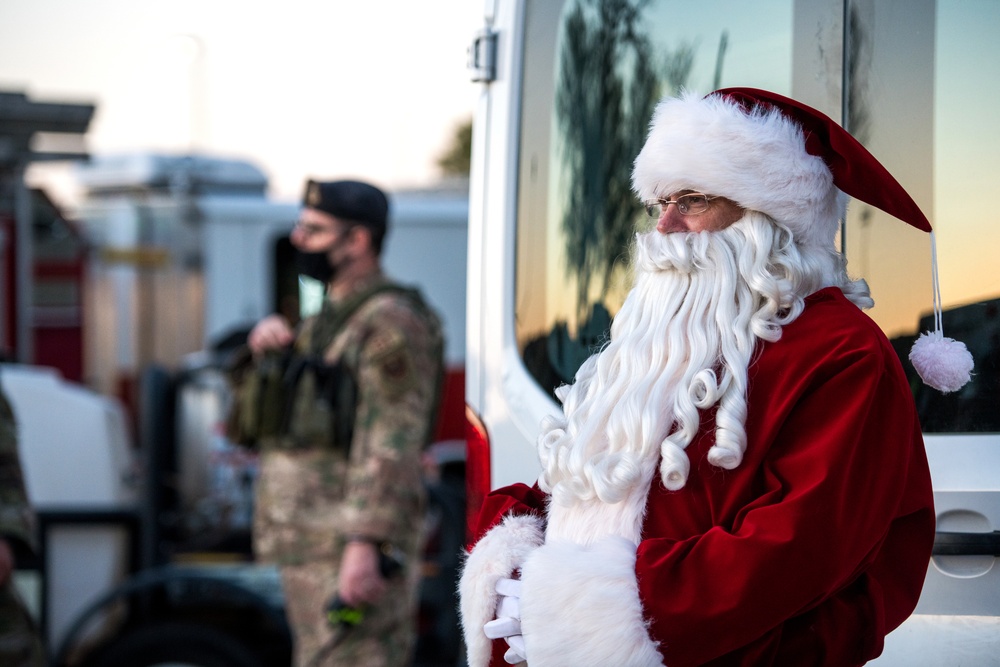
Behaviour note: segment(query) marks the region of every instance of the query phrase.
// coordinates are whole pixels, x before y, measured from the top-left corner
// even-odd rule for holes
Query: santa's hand
[[[497,608],[495,620],[486,623],[484,629],[485,635],[491,639],[504,639],[509,647],[504,656],[505,661],[511,664],[516,664],[525,660],[525,647],[520,628],[519,598],[521,591],[521,581],[507,578],[503,578],[498,581],[496,588],[497,593],[501,596]]]

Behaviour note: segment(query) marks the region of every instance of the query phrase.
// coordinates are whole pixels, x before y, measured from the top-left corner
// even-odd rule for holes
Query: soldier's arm
[[[441,361],[439,331],[413,308],[405,298],[380,297],[384,302],[368,320],[368,332],[358,362],[358,401],[347,483],[347,519],[346,534],[368,538],[374,541],[393,541],[400,535],[405,539],[414,533],[414,522],[419,523],[422,515],[423,493],[420,456],[429,434],[436,404]]]
[[[4,553],[0,555],[1,562],[6,555],[12,569],[17,561],[29,557],[35,549],[34,524],[34,516],[27,497],[18,449],[17,427],[12,408],[6,397],[0,390],[0,540],[3,544]],[[3,565],[0,561],[0,575],[4,575]]]

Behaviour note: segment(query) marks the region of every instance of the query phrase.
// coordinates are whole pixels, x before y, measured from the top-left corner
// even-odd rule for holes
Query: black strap
[[[296,387],[303,374],[308,368],[313,374],[320,397],[330,405],[336,415],[335,422],[334,445],[349,451],[353,436],[355,415],[358,399],[357,370],[347,358],[338,359],[334,364],[328,364],[324,358],[325,350],[357,311],[375,295],[392,292],[400,294],[413,301],[422,315],[429,311],[418,290],[387,281],[373,286],[349,298],[335,307],[329,300],[325,301],[310,334],[307,344],[308,355],[293,355],[284,377],[284,385],[288,388],[283,431],[288,433]]]

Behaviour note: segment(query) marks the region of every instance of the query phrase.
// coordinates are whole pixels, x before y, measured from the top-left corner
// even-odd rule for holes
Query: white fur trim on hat
[[[459,584],[461,621],[467,649],[467,659],[470,667],[487,667],[490,661],[492,641],[484,634],[483,626],[494,619],[498,601],[496,585],[501,578],[508,578],[544,540],[544,527],[542,518],[532,515],[508,515],[503,521],[484,535],[468,555],[463,567]]]
[[[625,538],[611,537],[588,546],[564,542],[548,543],[533,551],[521,568],[522,590],[520,600],[521,628],[530,667],[559,667],[571,665],[613,665],[617,667],[660,667],[663,663],[655,642],[649,636],[639,596],[635,570],[636,546]]]
[[[844,215],[847,199],[833,183],[833,175],[822,159],[807,152],[801,127],[776,109],[756,110],[750,115],[735,101],[716,95],[703,98],[691,92],[680,97],[663,99],[656,107],[647,140],[635,161],[632,180],[634,190],[642,201],[652,201],[683,189],[690,189],[731,199],[743,207],[764,213],[791,230],[798,244],[832,247],[840,218]]]

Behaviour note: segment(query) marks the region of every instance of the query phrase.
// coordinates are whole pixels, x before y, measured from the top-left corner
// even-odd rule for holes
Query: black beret
[[[347,180],[324,182],[308,180],[303,203],[305,207],[313,208],[343,219],[363,224],[372,228],[385,229],[387,221],[389,204],[386,195],[379,189],[367,183]]]

